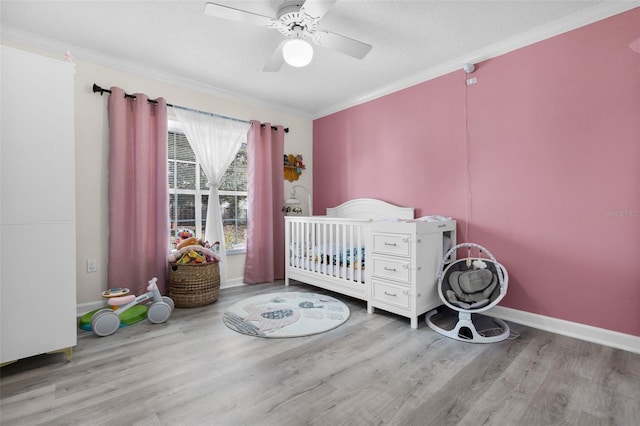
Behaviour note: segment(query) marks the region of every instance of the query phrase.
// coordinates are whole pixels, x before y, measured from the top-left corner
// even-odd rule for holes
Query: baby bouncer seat
[[[478,331],[471,315],[486,311],[499,303],[506,294],[508,285],[508,272],[487,249],[477,244],[469,243],[464,243],[455,246],[449,250],[440,263],[437,286],[439,295],[444,304],[451,309],[458,312],[457,322],[451,330],[437,324],[434,317],[438,312],[437,308],[425,314],[427,325],[433,330],[448,337],[458,340],[477,343],[490,343],[502,341],[509,337],[510,333],[509,326],[502,319],[488,317],[494,325],[488,329]],[[468,257],[448,262],[457,249],[467,249]],[[472,251],[477,252],[478,256],[472,257]]]

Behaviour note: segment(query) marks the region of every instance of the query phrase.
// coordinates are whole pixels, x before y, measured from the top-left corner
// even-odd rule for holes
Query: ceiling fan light
[[[303,39],[297,38],[293,38],[285,43],[282,49],[283,58],[288,64],[294,67],[303,67],[308,65],[311,61],[313,57],[313,49],[311,45]]]

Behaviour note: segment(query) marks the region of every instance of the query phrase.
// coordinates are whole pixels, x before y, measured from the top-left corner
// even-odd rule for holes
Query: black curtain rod
[[[248,121],[234,118],[212,113],[207,112],[179,106],[168,103],[167,102],[167,106],[170,107],[179,108],[189,110],[208,115],[220,117],[233,120],[238,121],[249,123]],[[111,90],[103,88],[94,83],[92,89],[94,93],[100,93],[101,97],[105,93],[112,93]],[[135,95],[125,93],[125,98],[137,99]],[[152,99],[148,99],[149,103],[157,104],[157,101]],[[284,132],[287,133],[289,132],[289,128],[284,128]],[[272,130],[276,130],[278,128],[275,126],[271,126]],[[265,124],[261,124],[261,127],[265,127]]]

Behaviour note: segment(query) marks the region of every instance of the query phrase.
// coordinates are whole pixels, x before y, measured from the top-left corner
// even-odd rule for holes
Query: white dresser
[[[74,107],[74,67],[69,63],[2,46],[1,83],[0,206],[0,365],[30,356],[56,351],[65,351],[69,359],[77,340],[76,307],[75,178]]]
[[[369,308],[370,314],[377,308],[410,318],[412,328],[417,328],[419,316],[442,304],[437,291],[437,276],[441,260],[449,248],[456,245],[456,222],[451,220],[438,222],[413,221],[399,222],[375,222],[371,224],[371,231],[368,237],[366,259],[366,270],[368,274],[369,290]]]

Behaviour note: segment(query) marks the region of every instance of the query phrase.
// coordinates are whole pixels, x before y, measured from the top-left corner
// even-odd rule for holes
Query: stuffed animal
[[[479,259],[477,259],[472,262],[472,264],[474,269],[486,269],[487,267],[487,263]]]
[[[181,246],[178,250],[174,251],[167,256],[167,261],[170,263],[175,263],[179,265],[206,264],[220,261],[220,256],[210,248],[208,243],[198,240],[194,237],[192,241],[185,240],[185,243],[191,242],[195,239],[195,243],[188,245]]]
[[[296,172],[299,174],[301,174],[302,170],[306,167],[305,166],[303,163],[303,159],[302,155],[299,154],[295,156],[295,162]]]

